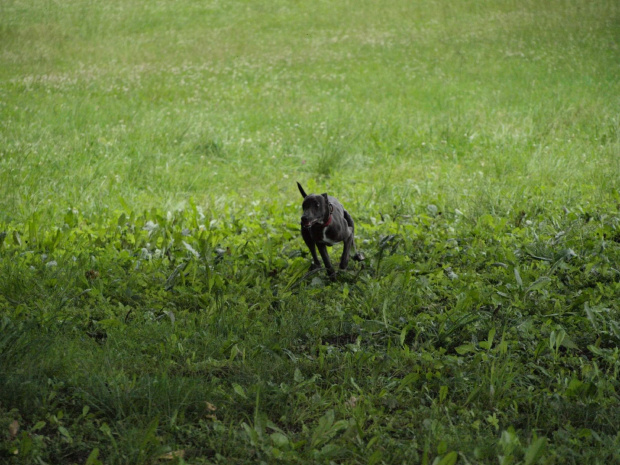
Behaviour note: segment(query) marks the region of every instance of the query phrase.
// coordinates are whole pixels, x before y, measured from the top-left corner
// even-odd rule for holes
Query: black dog
[[[301,219],[301,230],[302,236],[311,253],[313,261],[311,269],[317,269],[321,266],[317,256],[315,246],[318,248],[330,278],[335,280],[335,271],[331,264],[327,250],[327,246],[331,246],[339,242],[344,242],[344,247],[339,266],[343,270],[347,268],[351,247],[356,251],[354,240],[354,221],[336,198],[330,196],[326,193],[319,195],[313,194],[307,195],[301,185],[297,183],[300,192],[304,199],[302,206],[303,212]],[[363,254],[356,252],[352,259],[359,261],[364,259]]]

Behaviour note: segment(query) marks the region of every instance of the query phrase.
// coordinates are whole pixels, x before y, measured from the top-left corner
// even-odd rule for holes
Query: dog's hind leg
[[[352,218],[349,213],[345,210],[343,210],[343,215],[347,223],[351,230],[352,233],[354,229],[354,222]]]
[[[349,260],[350,255],[350,251],[351,245],[354,245],[354,237],[351,226],[349,229],[349,236],[345,239],[344,244],[343,251],[340,262],[339,268],[343,270],[347,268]]]
[[[364,255],[360,252],[357,251],[354,238],[354,222],[352,218],[348,212],[344,209],[344,217],[348,225],[350,234],[350,242],[349,247],[347,247],[348,239],[345,243],[345,250],[347,253],[346,262],[348,265],[348,261],[350,252],[349,248],[352,246],[354,252],[355,252],[352,258],[356,261],[361,261],[365,259]],[[341,260],[341,269],[342,267],[342,262],[345,257],[343,252],[343,256]],[[346,263],[345,266],[346,269]]]

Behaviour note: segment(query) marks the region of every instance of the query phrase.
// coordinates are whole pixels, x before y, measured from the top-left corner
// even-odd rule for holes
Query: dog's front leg
[[[301,231],[302,233],[302,237],[310,251],[312,257],[312,261],[311,270],[317,269],[321,267],[316,251],[315,243],[311,235],[310,231],[306,228],[302,227]]]
[[[334,281],[336,273],[330,261],[329,255],[325,244],[317,244],[320,253],[331,280]]]

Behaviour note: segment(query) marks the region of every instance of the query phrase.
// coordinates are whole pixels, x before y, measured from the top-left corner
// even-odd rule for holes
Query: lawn
[[[620,3],[610,0],[469,0],[301,1],[5,0],[0,3],[0,462],[11,464],[317,463],[354,464],[607,464],[620,461]],[[330,281],[323,270],[309,273],[310,257],[299,231],[301,204],[297,181],[309,192],[335,195],[355,219],[357,245],[367,257]],[[331,258],[336,263],[342,246],[335,245]]]

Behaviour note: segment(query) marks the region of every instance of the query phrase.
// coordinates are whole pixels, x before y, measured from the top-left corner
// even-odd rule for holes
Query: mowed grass
[[[158,463],[526,463],[611,463],[620,460],[620,351],[620,5],[613,1],[323,1],[310,3],[286,1],[7,1],[0,3],[0,461],[11,463],[149,464]],[[356,220],[357,245],[368,258],[329,282],[324,272],[308,273],[309,257],[298,230],[300,201],[296,180],[309,191],[337,196]]]

